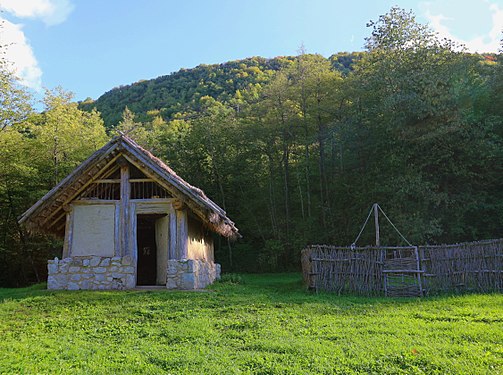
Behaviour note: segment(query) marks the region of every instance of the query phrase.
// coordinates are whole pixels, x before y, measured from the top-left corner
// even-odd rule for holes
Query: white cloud
[[[46,25],[51,26],[64,22],[72,11],[75,6],[68,0],[2,0],[0,4],[0,8],[9,13],[19,18],[41,19]]]
[[[15,74],[19,77],[22,84],[38,91],[42,91],[42,71],[34,54],[33,49],[22,29],[22,24],[11,22],[0,16],[0,22],[3,22],[0,32],[0,45],[7,45],[6,52],[6,59],[12,63],[12,68]],[[59,24],[65,21],[75,6],[68,0],[0,0],[0,10],[17,18],[34,19],[39,19],[47,26],[51,26]]]
[[[438,32],[439,36],[443,38],[447,38],[458,43],[464,44],[469,51],[482,53],[483,52],[499,52],[501,35],[503,28],[503,9],[496,4],[488,1],[484,1],[491,13],[491,29],[488,34],[482,35],[479,34],[472,38],[464,40],[452,34],[451,30],[445,25],[444,21],[452,21],[453,19],[441,14],[432,14],[429,9],[426,9],[425,15],[434,31]]]
[[[22,30],[22,25],[18,25],[3,19],[3,28],[0,39],[7,42],[8,46],[6,48],[6,59],[12,63],[14,72],[20,79],[22,84],[38,91],[41,91],[42,87],[41,76],[42,78],[42,72],[34,55],[32,48],[28,42]]]

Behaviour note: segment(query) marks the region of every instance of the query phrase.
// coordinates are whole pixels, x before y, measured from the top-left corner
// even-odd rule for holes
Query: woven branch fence
[[[310,289],[361,295],[412,296],[450,292],[474,291],[479,292],[503,292],[503,239],[491,240],[450,245],[395,247],[340,247],[325,245],[312,245],[303,250],[301,257],[304,281]]]

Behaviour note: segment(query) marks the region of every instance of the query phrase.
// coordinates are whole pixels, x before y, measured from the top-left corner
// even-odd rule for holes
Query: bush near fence
[[[416,254],[418,267],[413,267],[413,258],[401,259],[410,263],[410,271],[398,272],[393,273],[393,277],[405,280],[412,275],[417,276],[413,281],[419,283],[418,288],[421,295],[468,291],[481,292],[503,292],[503,239],[498,239],[448,245],[425,245],[417,247]],[[393,263],[394,259],[389,259],[412,247],[372,247],[356,248],[325,245],[312,245],[303,250],[301,258],[304,282],[310,289],[362,295],[378,295],[385,294],[386,284],[390,274],[386,274],[385,263]],[[403,295],[414,295],[405,293]]]

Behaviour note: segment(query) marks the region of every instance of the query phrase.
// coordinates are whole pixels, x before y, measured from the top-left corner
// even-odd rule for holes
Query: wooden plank
[[[129,166],[127,163],[123,163],[120,168],[121,175],[120,206],[120,233],[121,255],[129,255],[129,238],[128,234],[129,230],[129,201],[130,195],[129,170]]]
[[[148,200],[140,202],[131,202],[135,204],[137,214],[168,214],[171,206],[169,202],[163,201],[158,202],[151,200]]]
[[[170,204],[169,211],[169,254],[168,259],[177,259],[177,253],[176,249],[177,243],[177,219],[176,212],[173,206],[171,205]]]
[[[136,206],[131,204],[129,215],[129,228],[128,232],[129,238],[129,246],[126,255],[130,255],[134,259],[133,263],[136,270],[138,256],[137,241],[137,219]]]
[[[131,184],[132,183],[141,182],[155,182],[155,180],[151,178],[138,178],[134,179],[130,179]]]
[[[72,237],[73,216],[71,208],[68,212],[65,212],[66,216],[65,232],[65,236],[63,249],[62,258],[64,259],[69,257],[70,250]]]
[[[419,290],[419,295],[422,296],[423,296],[423,288],[422,284],[421,273],[425,273],[421,269],[419,254],[417,246],[416,246],[414,251],[416,258],[417,270],[419,271],[417,274],[417,278]]]
[[[119,183],[122,181],[119,179],[97,179],[99,180],[94,180],[93,183]],[[150,178],[139,178],[135,179],[130,179],[131,184],[132,183],[139,182],[156,182],[152,179]]]
[[[101,183],[119,183],[122,181],[119,179],[101,179],[97,180],[95,180],[92,182],[96,184]]]
[[[70,210],[67,214],[67,225],[65,229],[65,239],[63,253],[63,258],[66,258],[71,256],[72,252],[73,234],[74,212],[73,208],[70,208]]]
[[[381,272],[386,273],[419,273],[423,273],[426,271],[420,270],[413,270],[407,269],[405,270],[384,270]]]
[[[376,202],[373,207],[374,211],[375,230],[375,237],[376,247],[380,247],[380,237],[379,220],[378,209],[378,205]]]
[[[92,199],[83,199],[81,200],[76,200],[71,203],[74,205],[91,205],[114,204],[120,202],[116,200],[112,200]]]
[[[178,254],[178,259],[187,259],[188,255],[188,235],[187,214],[186,210],[176,210],[177,222],[177,232]]]

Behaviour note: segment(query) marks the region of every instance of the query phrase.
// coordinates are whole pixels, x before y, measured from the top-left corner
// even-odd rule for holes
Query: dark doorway
[[[138,253],[137,266],[137,285],[156,285],[157,273],[157,256],[155,222],[161,215],[137,215],[137,249]]]

